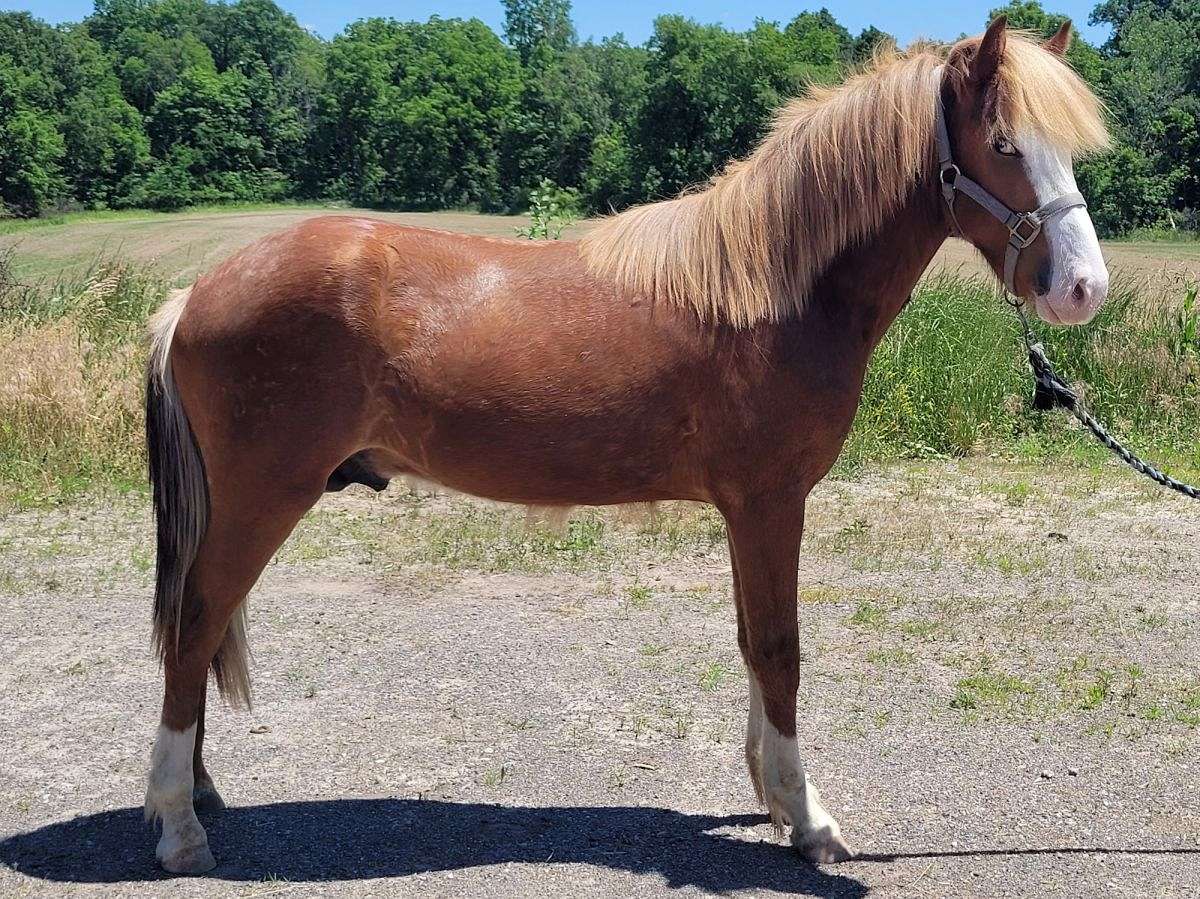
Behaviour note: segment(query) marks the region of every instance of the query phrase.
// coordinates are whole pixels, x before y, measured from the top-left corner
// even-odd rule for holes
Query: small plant
[[[868,601],[862,601],[848,620],[852,626],[870,629],[880,629],[887,623],[887,615],[884,609]]]
[[[718,662],[713,662],[700,673],[699,684],[702,690],[706,692],[713,692],[720,688],[725,681],[729,673],[729,669],[724,665]]]
[[[507,780],[509,772],[506,765],[502,765],[497,769],[490,769],[483,774],[480,779],[480,783],[485,786],[495,789],[502,787]]]
[[[1182,304],[1175,314],[1174,327],[1170,335],[1171,348],[1175,357],[1180,358],[1189,352],[1195,353],[1200,350],[1200,309],[1197,302],[1200,283],[1186,286]]]
[[[637,609],[646,609],[650,604],[652,593],[649,587],[640,583],[636,583],[627,587],[627,600],[630,607]]]
[[[977,673],[959,680],[956,686],[956,692],[949,702],[952,708],[965,711],[973,711],[988,707],[1006,709],[1020,698],[1031,696],[1034,691],[1032,686],[1022,679],[1014,675],[986,670],[982,670]]]
[[[518,236],[532,240],[559,240],[563,230],[579,219],[579,197],[577,191],[560,188],[547,178],[543,178],[539,186],[530,193],[530,221],[529,227],[519,227],[515,229]]]

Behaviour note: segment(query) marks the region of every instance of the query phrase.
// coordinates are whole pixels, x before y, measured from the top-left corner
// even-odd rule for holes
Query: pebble
[[[1053,779],[1054,774],[1051,770],[1047,769],[1043,769],[1040,776],[1044,779]]]
[[[1078,776],[1078,769],[1073,767],[1067,768],[1067,774],[1070,776]]]

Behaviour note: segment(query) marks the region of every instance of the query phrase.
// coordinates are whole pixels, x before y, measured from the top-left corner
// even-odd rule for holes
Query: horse
[[[216,865],[196,811],[225,807],[201,755],[209,671],[228,703],[250,702],[244,600],[270,558],[324,492],[360,482],[378,489],[395,476],[411,476],[484,499],[551,508],[680,500],[713,504],[727,524],[737,638],[750,682],[745,757],[754,791],[778,831],[812,864],[845,861],[853,853],[805,770],[797,745],[796,706],[800,675],[796,585],[806,497],[833,465],[852,424],[869,358],[942,243],[954,233],[973,244],[1014,294],[1052,324],[1086,323],[1106,299],[1108,276],[1093,226],[1076,188],[1071,160],[1107,145],[1104,107],[1062,58],[1071,38],[1069,23],[1042,44],[996,19],[984,34],[952,44],[887,49],[837,87],[817,87],[782,108],[759,146],[699,190],[603,218],[581,241],[518,241],[411,228],[353,216],[319,216],[247,247],[170,299],[152,319],[145,420],[158,540],[153,631],[166,683],[145,802],[147,819],[162,822],[156,857],[167,871],[196,875]]]

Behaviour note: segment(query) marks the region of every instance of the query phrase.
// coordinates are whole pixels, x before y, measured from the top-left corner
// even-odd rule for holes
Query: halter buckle
[[[1010,231],[1010,244],[1019,249],[1025,249],[1035,241],[1041,231],[1042,223],[1038,218],[1029,213],[1014,213],[1011,218],[1006,224]],[[1024,234],[1021,230],[1023,226],[1028,229]]]
[[[961,175],[961,171],[957,165],[949,161],[943,161],[939,173],[939,180],[944,199],[949,206],[953,208],[958,179]]]

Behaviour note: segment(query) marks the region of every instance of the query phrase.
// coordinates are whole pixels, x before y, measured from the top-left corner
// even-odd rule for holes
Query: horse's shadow
[[[764,815],[698,815],[651,807],[520,807],[410,799],[341,799],[232,808],[203,819],[219,866],[208,876],[229,881],[259,881],[273,877],[294,883],[342,881],[400,876],[513,863],[548,864],[577,863],[637,874],[656,874],[670,887],[691,886],[713,893],[769,889],[812,896],[861,897],[869,890],[853,876],[807,866],[789,847],[736,833],[736,829],[765,824]],[[83,816],[0,840],[0,863],[32,877],[61,882],[99,883],[165,879],[153,857],[154,838],[139,809],[126,809]],[[1109,853],[1144,855],[1200,853],[1200,849],[1120,849],[1096,847],[999,848],[864,854],[860,862],[888,863],[899,859]]]
[[[816,896],[863,896],[868,890],[856,879],[811,867],[785,846],[720,830],[763,824],[764,815],[691,815],[654,807],[519,807],[409,799],[348,799],[286,803],[234,808],[203,818],[218,867],[207,876],[230,881],[259,881],[273,876],[292,883],[358,880],[513,863],[579,863],[639,874],[657,874],[671,887],[691,886],[719,894],[741,889],[772,889]],[[74,818],[0,841],[0,863],[30,876],[53,881],[100,883],[153,880],[165,877],[153,858],[154,836],[139,810],[128,808]]]

